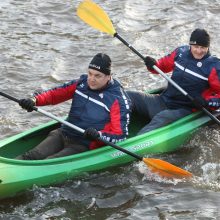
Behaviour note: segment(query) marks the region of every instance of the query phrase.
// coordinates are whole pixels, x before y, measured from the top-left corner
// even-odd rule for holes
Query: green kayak
[[[47,160],[28,161],[16,160],[15,157],[34,147],[45,138],[50,131],[60,126],[60,123],[51,120],[50,122],[36,127],[24,132],[0,141],[0,199],[12,197],[33,186],[33,185],[44,186],[60,182],[86,173],[87,172],[100,170],[111,166],[115,166],[133,161],[134,158],[109,146],[75,155],[59,158]],[[125,141],[118,143],[118,145],[130,151],[143,156],[144,155],[164,153],[174,151],[181,147],[191,136],[198,128],[205,125],[211,121],[209,117],[199,112],[187,116],[167,126],[155,130],[142,135],[136,136],[136,132],[142,127],[144,122],[143,119],[133,115],[130,126],[130,137]]]

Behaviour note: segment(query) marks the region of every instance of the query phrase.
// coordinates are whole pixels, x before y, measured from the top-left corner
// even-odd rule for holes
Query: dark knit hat
[[[205,29],[195,29],[192,33],[191,35],[189,44],[192,45],[197,45],[205,47],[209,47],[210,45],[210,37],[208,33]]]
[[[105,54],[101,53],[99,53],[95,55],[91,61],[89,65],[89,68],[92,69],[99,71],[107,75],[110,75],[111,73],[111,60],[109,56]]]

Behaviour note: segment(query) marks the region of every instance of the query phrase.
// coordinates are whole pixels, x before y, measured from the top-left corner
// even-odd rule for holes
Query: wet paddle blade
[[[108,16],[102,8],[90,0],[84,0],[84,1],[80,3],[77,9],[77,15],[86,23],[94,28],[99,30],[99,31],[107,33],[111,35],[114,35],[116,32],[111,21]]]
[[[171,164],[165,161],[159,159],[149,158],[143,158],[143,162],[147,165],[149,166],[152,171],[156,172],[162,176],[170,178],[188,178],[192,177],[192,173],[189,172],[185,170]]]

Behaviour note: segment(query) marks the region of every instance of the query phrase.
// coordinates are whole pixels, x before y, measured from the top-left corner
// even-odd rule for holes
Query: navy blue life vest
[[[217,79],[213,76],[213,80],[218,80],[218,85],[220,78],[220,72],[216,72],[216,66],[219,66],[219,60],[215,57],[210,55],[210,52],[206,55],[200,60],[195,59],[192,54],[190,50],[190,46],[183,46],[178,48],[174,51],[175,55],[171,55],[166,57],[166,61],[173,62],[173,66],[174,66],[172,75],[171,79],[174,81],[182,88],[191,96],[195,98],[197,97],[201,97],[206,90],[210,88],[210,83],[209,85],[210,78],[210,74],[217,75]],[[161,96],[168,107],[173,109],[180,108],[188,108],[192,109],[194,107],[192,103],[189,98],[185,96],[172,85],[169,82],[167,89],[163,92]]]

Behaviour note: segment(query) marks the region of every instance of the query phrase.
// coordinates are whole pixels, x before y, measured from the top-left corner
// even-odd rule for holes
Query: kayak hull
[[[32,148],[45,138],[49,132],[59,126],[59,123],[52,121],[50,122],[36,127],[24,132],[0,141],[0,199],[12,197],[35,185],[44,186],[62,182],[68,179],[93,171],[97,171],[108,167],[121,165],[135,160],[136,159],[109,146],[94,150],[78,154],[60,158],[45,160],[26,161],[13,159],[17,156]],[[166,153],[178,150],[191,136],[198,128],[207,124],[212,120],[198,111],[171,124],[142,135],[131,137],[122,142],[118,143],[118,145],[130,151],[140,155],[148,157],[151,154],[157,154]],[[141,123],[136,120],[136,127]],[[133,131],[133,135],[137,131]]]

